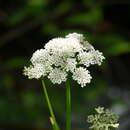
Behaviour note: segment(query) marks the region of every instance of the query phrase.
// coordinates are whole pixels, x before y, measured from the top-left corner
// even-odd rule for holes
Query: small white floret
[[[49,73],[48,78],[53,82],[51,83],[57,84],[55,83],[60,84],[65,81],[66,81],[66,79],[67,73],[64,71],[58,68],[55,68]]]
[[[68,72],[68,71],[73,72],[74,72],[74,71],[76,67],[77,62],[75,58],[68,58],[66,62],[65,70]]]
[[[44,64],[45,62],[49,57],[49,56],[48,52],[44,49],[39,49],[41,50],[38,50],[34,52],[32,57],[31,60],[31,61],[33,65],[40,64]]]
[[[33,68],[33,66],[28,67],[24,67],[24,75],[27,75],[29,79],[33,79],[34,78],[38,79],[42,77],[43,75],[43,78],[46,74],[45,67],[44,66],[40,64],[36,64]]]
[[[75,80],[79,83],[78,84],[82,85],[80,86],[82,87],[86,86],[87,83],[90,83],[92,78],[89,72],[89,71],[82,67],[77,68],[73,73],[73,76],[72,76],[74,80]]]

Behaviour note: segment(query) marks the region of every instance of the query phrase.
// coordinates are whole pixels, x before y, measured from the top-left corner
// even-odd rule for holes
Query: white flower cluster
[[[84,40],[84,38],[82,34],[73,33],[69,34],[64,38],[55,38],[51,40],[45,45],[44,49],[37,50],[33,55],[31,59],[31,63],[30,67],[25,67],[24,70],[24,75],[27,75],[29,79],[35,78],[38,79],[42,78],[46,76],[54,83],[61,84],[61,83],[66,81],[68,73],[72,73],[72,77],[75,81],[76,80],[83,88],[88,82],[89,84],[92,78],[87,68],[88,66],[96,64],[101,65],[101,64],[104,58],[105,59],[102,53],[97,50],[95,50],[93,46],[88,43],[88,42]]]

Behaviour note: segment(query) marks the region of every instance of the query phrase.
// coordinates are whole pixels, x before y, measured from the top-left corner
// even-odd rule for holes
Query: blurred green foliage
[[[81,25],[84,26],[82,25],[93,26],[91,25],[95,26],[99,24],[102,20],[103,16],[102,15],[102,11],[100,7],[95,7],[95,6],[91,8],[90,8],[88,12],[81,12],[76,14],[71,17],[70,16],[67,20],[67,23],[71,25],[71,24],[74,25]]]

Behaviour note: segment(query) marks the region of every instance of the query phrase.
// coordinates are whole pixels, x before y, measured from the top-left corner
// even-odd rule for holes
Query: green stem
[[[107,127],[106,125],[105,130],[108,130],[108,126]]]
[[[66,130],[71,130],[71,91],[69,81],[68,79],[66,82]]]
[[[45,96],[48,106],[50,113],[51,116],[50,119],[52,125],[54,130],[60,130],[60,129],[56,121],[56,120],[52,107],[49,97],[47,91],[46,86],[44,82],[44,80],[42,80],[43,91],[44,91]]]

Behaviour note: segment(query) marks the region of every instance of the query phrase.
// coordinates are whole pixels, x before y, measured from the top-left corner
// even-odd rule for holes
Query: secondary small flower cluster
[[[89,122],[87,123],[92,123],[92,126],[88,128],[95,130],[110,130],[112,128],[118,128],[119,125],[118,120],[119,119],[118,115],[117,115],[110,110],[108,109],[103,110],[105,109],[102,107],[97,107],[99,108],[95,108],[96,114],[94,115],[89,115],[87,121]]]
[[[105,59],[102,53],[97,50],[96,51],[92,45],[91,45],[86,41],[85,40],[82,34],[72,33],[70,34],[69,34],[64,38],[55,38],[51,40],[45,45],[44,49],[37,50],[32,56],[31,60],[31,64],[29,67],[25,67],[24,70],[24,75],[27,75],[29,79],[35,78],[38,79],[42,78],[46,76],[55,84],[55,83],[60,84],[63,82],[65,82],[67,79],[68,73],[72,73],[72,77],[74,81],[75,79],[83,88],[88,82],[89,84],[92,78],[87,68],[88,66],[96,64],[101,65],[101,64],[104,58]]]

